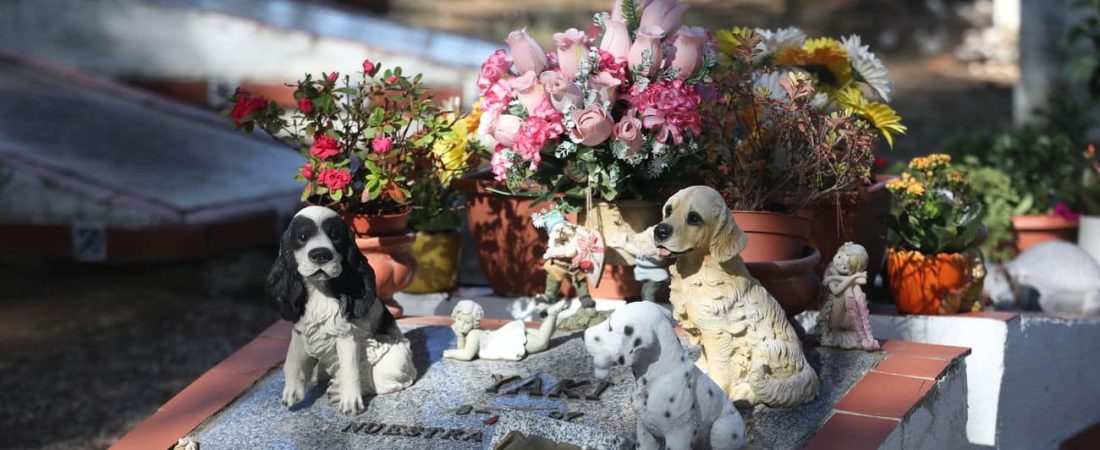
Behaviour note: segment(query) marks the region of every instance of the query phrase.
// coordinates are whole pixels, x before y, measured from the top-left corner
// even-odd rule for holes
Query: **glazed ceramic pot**
[[[764,262],[794,260],[805,257],[804,251],[808,244],[813,225],[813,220],[795,215],[770,212],[748,211],[733,211],[733,216],[737,225],[748,237],[748,244],[741,254],[745,262]]]
[[[1078,245],[1091,255],[1100,264],[1100,216],[1082,216],[1079,220],[1080,227],[1079,232]]]
[[[416,239],[414,233],[409,232],[401,235],[356,238],[356,244],[369,263],[375,274],[377,295],[384,303],[395,318],[403,317],[403,307],[394,300],[394,294],[403,290],[411,284],[416,274],[418,267],[416,260],[411,256],[411,248]]]
[[[875,184],[868,186],[861,186],[855,190],[837,193],[799,210],[798,215],[813,220],[813,228],[809,238],[809,244],[821,252],[821,259],[814,272],[822,275],[840,246],[846,242],[853,242],[861,245],[867,250],[869,257],[867,272],[869,282],[873,282],[881,270],[885,259],[887,228],[884,221],[879,218],[889,213],[891,196],[885,185],[894,176],[879,176]]]
[[[887,277],[890,290],[900,312],[914,314],[937,315],[957,314],[966,299],[976,300],[975,296],[980,294],[981,280],[977,280],[977,291],[974,290],[974,270],[985,270],[974,265],[975,256],[965,253],[943,253],[928,255],[915,251],[890,248],[887,253]]]
[[[545,285],[545,274],[541,269],[543,262],[542,256],[546,249],[546,236],[533,226],[530,214],[549,206],[544,204],[534,206],[531,198],[505,194],[507,188],[501,183],[488,178],[477,177],[457,180],[454,186],[465,194],[470,234],[475,243],[479,264],[495,294],[501,296],[531,296],[543,292]]]
[[[789,317],[796,315],[808,309],[816,308],[819,298],[821,283],[819,275],[815,274],[815,268],[821,258],[821,254],[815,249],[804,245],[799,256],[791,259],[768,261],[746,262],[746,266],[751,275],[759,280],[766,289],[780,304]]]
[[[415,293],[450,292],[457,288],[458,278],[458,262],[460,242],[458,233],[453,231],[435,232],[422,232],[416,232],[416,237],[411,249],[411,253],[419,268],[411,284],[403,290],[406,292]]]
[[[1022,252],[1034,245],[1049,240],[1061,240],[1071,242],[1077,242],[1078,220],[1071,221],[1056,215],[1020,215],[1011,217],[1017,252]]]

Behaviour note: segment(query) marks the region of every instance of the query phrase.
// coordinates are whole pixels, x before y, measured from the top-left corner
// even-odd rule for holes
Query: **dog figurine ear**
[[[292,230],[289,226],[281,238],[278,255],[274,264],[266,279],[265,287],[266,295],[276,306],[283,319],[292,322],[297,322],[304,313],[307,297],[304,281],[298,271],[298,267],[292,244]]]
[[[345,234],[340,245],[344,246],[343,263],[343,269],[340,276],[333,283],[336,293],[340,297],[345,316],[349,321],[365,316],[376,298],[376,282],[375,275],[367,260],[356,244],[355,237],[350,227],[345,226]]]
[[[746,234],[741,231],[732,217],[731,211],[723,204],[720,210],[719,218],[710,240],[710,253],[717,261],[722,262],[728,261],[741,253],[748,243],[748,238]]]

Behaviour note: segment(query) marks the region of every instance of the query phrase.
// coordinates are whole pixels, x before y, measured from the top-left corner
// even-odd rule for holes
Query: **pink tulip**
[[[613,133],[613,124],[602,106],[594,104],[587,108],[572,112],[570,117],[575,124],[575,128],[570,131],[570,137],[573,142],[582,144],[588,146],[595,146],[605,141]]]
[[[619,79],[614,77],[610,72],[602,71],[593,76],[590,76],[588,82],[590,88],[597,90],[601,99],[610,102],[614,102],[617,98],[617,92],[622,83]]]
[[[622,142],[627,146],[627,150],[624,156],[632,156],[641,148],[645,141],[642,132],[642,122],[632,114],[626,114],[614,128],[614,136],[616,140]]]
[[[509,80],[509,84],[513,91],[517,93],[518,100],[525,107],[529,114],[534,112],[539,105],[546,100],[546,94],[543,88],[536,78],[536,73],[529,71],[518,77],[515,77]]]
[[[665,35],[664,30],[658,26],[642,26],[637,31],[636,40],[633,44],[630,49],[628,60],[631,69],[641,72],[646,76],[654,76],[661,67],[662,59],[661,40]],[[642,70],[644,59],[647,50],[651,57],[649,65]]]
[[[563,111],[567,106],[580,107],[583,100],[583,94],[578,85],[559,72],[555,71],[545,71],[540,76],[540,81],[549,97],[554,108],[559,111]]]
[[[530,72],[540,73],[547,67],[548,61],[545,52],[533,38],[527,32],[525,28],[510,33],[507,39],[507,43],[511,51],[514,64],[520,73]]]
[[[617,60],[626,60],[631,48],[631,37],[625,21],[621,20],[609,19],[606,24],[606,29],[601,40],[600,49],[609,53]]]
[[[506,147],[512,147],[514,144],[514,139],[520,128],[524,120],[517,116],[505,114],[501,114],[490,124],[489,131],[498,143]]]
[[[703,28],[695,27],[684,27],[676,34],[674,45],[675,53],[672,61],[670,67],[678,69],[677,78],[682,80],[691,76],[700,64],[701,60],[702,47],[707,38],[706,32]]]
[[[557,55],[558,63],[562,73],[570,79],[574,79],[578,72],[582,58],[585,58],[587,54],[587,38],[584,33],[574,28],[572,28],[561,33],[554,33],[553,39],[557,48]]]
[[[653,0],[644,10],[641,18],[639,28],[643,28],[649,26],[658,26],[667,33],[674,33],[680,26],[682,20],[683,12],[687,9],[687,5],[678,4],[676,0]]]

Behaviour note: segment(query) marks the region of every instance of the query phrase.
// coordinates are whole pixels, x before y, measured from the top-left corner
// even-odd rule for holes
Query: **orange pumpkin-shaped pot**
[[[934,315],[954,314],[979,309],[980,305],[976,303],[980,294],[981,284],[984,278],[984,268],[980,266],[981,262],[980,253],[942,253],[930,255],[908,250],[889,249],[887,255],[887,274],[891,291],[899,310],[904,313]]]

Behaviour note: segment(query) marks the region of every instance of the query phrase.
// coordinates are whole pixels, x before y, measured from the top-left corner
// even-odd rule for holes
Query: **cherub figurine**
[[[483,308],[478,304],[470,300],[463,300],[457,303],[452,313],[453,323],[451,327],[456,336],[457,344],[455,349],[444,350],[442,357],[469,362],[476,357],[482,359],[516,361],[520,360],[526,355],[541,352],[547,349],[552,335],[556,329],[558,315],[566,307],[566,302],[560,302],[548,308],[546,317],[538,329],[528,330],[523,321],[518,320],[510,322],[496,330],[482,330],[479,325],[484,313]]]
[[[825,272],[823,281],[826,288],[824,292],[826,299],[821,308],[818,318],[819,341],[822,346],[846,349],[858,349],[870,351],[879,349],[879,343],[874,339],[870,325],[866,297],[860,286],[866,284],[867,280],[866,270],[869,258],[867,251],[861,245],[846,241],[838,250]]]
[[[547,304],[557,302],[560,298],[560,290],[562,282],[569,279],[577,294],[583,308],[591,308],[595,306],[595,302],[589,293],[588,280],[590,275],[594,284],[598,284],[602,270],[604,257],[603,240],[599,233],[567,221],[561,213],[554,211],[548,213],[535,215],[534,221],[537,228],[545,228],[549,234],[548,247],[543,257],[546,261],[543,266],[547,274],[545,292],[535,297],[537,302]]]
[[[609,242],[610,246],[622,249],[633,255],[635,259],[635,264],[633,269],[635,280],[642,283],[642,301],[657,302],[657,293],[663,288],[668,286],[670,279],[668,264],[662,257],[654,241],[653,230],[654,226],[652,226],[635,235],[628,241],[622,236],[616,236],[615,242]]]

